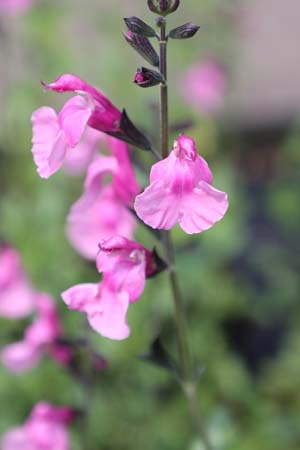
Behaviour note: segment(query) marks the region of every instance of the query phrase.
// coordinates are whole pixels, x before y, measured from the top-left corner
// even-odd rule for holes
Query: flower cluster
[[[32,114],[33,134],[33,157],[41,177],[48,178],[62,166],[74,172],[86,171],[83,194],[71,208],[67,221],[66,232],[71,243],[81,256],[97,261],[97,268],[102,274],[102,280],[99,284],[90,283],[77,285],[62,293],[62,297],[68,307],[85,313],[92,328],[103,336],[113,339],[123,339],[130,335],[126,315],[129,304],[136,301],[143,292],[146,277],[150,274],[149,267],[153,266],[153,254],[143,246],[133,240],[136,223],[133,208],[136,214],[146,225],[155,229],[170,230],[177,222],[187,234],[198,233],[208,229],[223,217],[228,207],[227,194],[212,187],[212,174],[205,160],[198,155],[195,143],[189,136],[179,135],[169,156],[153,165],[150,175],[150,185],[141,193],[129,158],[128,147],[122,140],[127,141],[130,134],[123,138],[127,131],[123,126],[121,113],[100,91],[74,75],[64,74],[52,83],[43,84],[45,88],[60,92],[72,91],[77,94],[67,101],[58,115],[50,107],[42,107]],[[105,144],[110,154],[98,153],[96,148]],[[108,135],[119,136],[120,140]]]
[[[100,244],[96,262],[98,271],[103,274],[102,282],[98,284],[89,283],[76,285],[61,294],[64,301],[70,309],[74,309],[86,313],[89,323],[93,329],[102,335],[109,338],[118,340],[127,338],[130,332],[126,319],[126,315],[129,304],[138,300],[144,290],[146,277],[151,276],[159,269],[156,264],[154,254],[138,243],[127,239],[121,236],[115,236]]]
[[[72,206],[67,219],[66,233],[71,243],[81,256],[90,259],[95,260],[98,248],[98,244],[101,239],[106,239],[114,235],[122,235],[128,238],[133,238],[136,222],[129,210],[133,205],[134,198],[140,190],[134,175],[128,156],[127,144],[110,137],[105,139],[106,145],[111,150],[111,156],[97,155],[88,167],[82,196]]]
[[[1,266],[0,285],[0,310],[2,316],[11,319],[19,319],[34,313],[35,316],[32,322],[25,330],[23,340],[6,345],[1,351],[0,356],[2,362],[11,372],[18,373],[23,372],[30,369],[37,364],[45,352],[48,352],[55,360],[61,364],[66,365],[70,362],[72,355],[71,349],[59,342],[62,335],[62,330],[55,301],[49,295],[35,291],[28,280],[24,271],[21,266],[20,256],[17,251],[8,245],[3,245],[0,251],[0,262]]]
[[[33,311],[35,304],[35,293],[23,269],[18,252],[10,246],[3,243],[0,247],[0,265],[1,269],[0,274],[0,316],[10,319],[17,319],[25,317]]]
[[[33,146],[32,150],[35,162],[38,168],[38,172],[42,178],[48,178],[58,170],[63,164],[67,154],[78,145],[84,134],[87,125],[97,130],[107,132],[115,132],[120,131],[120,126],[121,112],[99,91],[79,78],[73,75],[65,74],[58,78],[55,82],[48,84],[44,84],[45,89],[49,89],[59,92],[64,92],[71,91],[78,94],[68,100],[57,116],[53,108],[45,107],[40,108],[34,112],[32,116],[33,132]]]
[[[0,355],[3,363],[11,372],[18,373],[23,372],[30,369],[37,364],[46,351],[58,362],[65,365],[69,363],[72,357],[71,349],[59,343],[59,339],[61,335],[61,328],[55,302],[49,295],[37,293],[36,296],[36,317],[30,325],[25,329],[23,340],[8,345],[3,348]]]
[[[2,450],[70,450],[70,441],[67,426],[74,418],[75,414],[71,408],[63,406],[59,407],[53,405],[46,402],[39,402],[33,409],[25,422],[22,426],[16,427],[11,429],[4,434],[0,442]]]

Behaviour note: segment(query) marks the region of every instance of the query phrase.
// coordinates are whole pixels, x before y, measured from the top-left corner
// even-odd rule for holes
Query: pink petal
[[[130,302],[137,300],[143,292],[145,286],[146,270],[146,249],[140,244],[134,241],[129,240],[121,236],[115,236],[110,239],[105,241],[100,244],[100,250],[97,256],[97,269],[103,273],[103,278],[105,285],[116,291],[125,291],[128,293]]]
[[[27,281],[20,279],[14,283],[9,286],[0,289],[0,316],[5,317],[11,319],[16,319],[24,317],[31,313],[33,309],[34,305],[34,294],[31,287]]]
[[[59,114],[58,119],[61,128],[64,132],[69,145],[74,148],[78,144],[81,139],[85,129],[88,121],[93,111],[94,107],[94,103],[91,97],[87,95],[85,96],[77,95],[66,102]]]
[[[0,442],[2,450],[35,450],[32,446],[32,445],[29,441],[27,434],[24,428],[25,427],[16,427],[9,430],[9,431],[5,433]]]
[[[178,220],[181,227],[186,233],[190,234],[197,233],[209,229],[218,221],[222,219],[228,208],[228,201],[227,194],[214,188],[210,185],[203,181],[190,193],[184,196],[181,203]]]
[[[120,264],[116,269],[115,273],[104,274],[103,280],[105,281],[106,285],[115,290],[124,291],[128,294],[130,303],[131,303],[139,299],[144,290],[145,286],[145,261],[140,264],[134,264],[129,267],[124,264]]]
[[[135,241],[130,240],[123,236],[119,235],[115,235],[109,239],[101,241],[99,244],[99,254],[98,252],[96,263],[98,271],[101,272],[115,271],[116,265],[124,253],[126,258],[129,257],[130,253],[134,250],[140,250],[144,251],[146,250],[144,246]]]
[[[144,192],[136,197],[134,207],[138,216],[139,216],[142,221],[153,228],[166,229],[171,229],[176,223],[178,218],[180,203],[180,196],[179,198],[171,193],[164,185],[162,181],[156,181],[146,188]]]
[[[124,292],[114,292],[102,286],[99,302],[95,308],[88,315],[88,320],[92,328],[103,336],[111,339],[118,340],[126,339],[130,335],[130,330],[126,321],[126,315],[129,303],[128,293]]]
[[[20,373],[26,371],[30,369],[38,363],[41,357],[41,352],[39,348],[30,344],[25,341],[21,341],[5,346],[1,353],[1,359],[3,363],[7,368],[9,370],[14,373]]]
[[[107,139],[112,152],[116,159],[118,163],[118,170],[115,174],[114,179],[114,188],[119,198],[127,204],[131,205],[134,198],[141,190],[136,179],[134,171],[130,160],[129,155],[128,145],[121,141],[117,139],[113,138],[109,136]]]
[[[59,77],[52,83],[42,83],[45,88],[53,90],[57,92],[66,92],[70,91],[74,92],[78,92],[82,91],[90,94],[93,98],[101,103],[103,100],[104,104],[106,99],[101,91],[96,89],[92,86],[86,82],[75,75],[71,74],[64,74]]]
[[[31,343],[32,345],[39,346],[47,344],[50,344],[58,338],[60,334],[60,323],[57,310],[55,301],[49,296],[45,294],[37,294],[37,316],[30,326],[26,329],[25,333],[25,337],[26,341]]]
[[[182,93],[186,100],[198,110],[202,112],[215,112],[221,105],[224,99],[226,84],[225,75],[223,70],[218,63],[212,60],[206,60],[208,61],[197,62],[188,69],[182,83]]]
[[[69,308],[69,309],[73,309],[78,310],[84,312],[87,310],[89,303],[94,301],[98,294],[98,284],[90,283],[86,283],[84,284],[79,284],[70,288],[62,293],[61,296],[63,300]]]
[[[1,0],[0,3],[0,13],[11,14],[17,14],[25,12],[27,9],[31,7],[34,0]]]
[[[33,450],[69,450],[69,439],[67,431],[64,425],[58,423],[52,419],[51,420],[36,418],[30,418],[27,422],[25,426],[26,432],[29,439],[33,446]]]
[[[64,74],[52,83],[48,84],[42,83],[46,89],[51,89],[57,92],[62,92],[71,91],[83,94],[87,94],[95,100],[95,107],[89,121],[89,126],[100,131],[117,131],[119,128],[119,123],[121,115],[120,111],[117,109],[103,93],[75,75],[69,74]]]
[[[32,150],[34,161],[38,168],[39,175],[43,178],[48,178],[60,168],[63,162],[68,146],[64,134],[60,129],[55,111],[51,108],[43,107],[34,112],[32,115],[33,135],[32,141],[33,145]]]
[[[177,158],[173,151],[171,152],[169,156],[154,164],[151,169],[150,174],[150,183],[152,183],[156,181],[164,181],[165,185],[171,183]]]
[[[0,316],[8,318],[20,318],[29,314],[33,309],[35,302],[35,294],[27,278],[22,266],[19,253],[13,248],[6,244],[0,247]]]
[[[74,418],[74,411],[72,408],[65,406],[56,406],[52,404],[45,401],[41,401],[36,404],[33,408],[27,421],[31,423],[40,420],[46,420],[52,422],[60,423],[62,424],[71,422]]]
[[[114,235],[122,235],[132,239],[136,223],[134,217],[115,195],[110,187],[99,189],[97,197],[91,202],[91,198],[89,194],[84,194],[72,207],[68,217],[66,231],[68,238],[73,246],[84,258],[95,260],[98,250],[98,244],[101,240],[110,238]]]
[[[96,157],[94,161],[92,162],[88,168],[87,175],[84,184],[84,188],[86,192],[98,193],[100,188],[102,184],[103,178],[106,176],[112,176],[117,172],[118,168],[117,160],[113,157],[109,156],[101,156]]]
[[[74,175],[80,175],[85,173],[90,163],[91,163],[97,152],[98,144],[102,142],[103,138],[102,133],[89,127],[86,127],[82,140],[77,144],[75,148],[71,149],[71,151],[67,153],[64,163],[64,168],[69,174]]]

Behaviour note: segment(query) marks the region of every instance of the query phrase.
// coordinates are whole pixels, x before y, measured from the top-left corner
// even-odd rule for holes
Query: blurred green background
[[[181,7],[169,20],[170,28],[191,20],[201,25],[199,35],[188,41],[171,41],[169,58],[171,123],[190,120],[194,123],[186,132],[196,139],[199,152],[207,159],[214,173],[214,186],[229,193],[230,208],[223,221],[202,235],[186,236],[178,227],[173,232],[177,245],[177,258],[189,324],[189,338],[195,359],[204,370],[200,380],[198,394],[204,421],[217,450],[295,450],[300,448],[300,420],[299,241],[300,212],[299,201],[299,119],[300,89],[295,44],[294,18],[300,7],[292,0],[290,11],[283,14],[278,0],[251,1],[181,0]],[[0,16],[1,61],[0,100],[0,235],[20,251],[26,270],[37,289],[48,292],[56,298],[67,335],[74,337],[85,334],[80,313],[67,311],[60,299],[60,292],[75,283],[99,280],[94,266],[80,258],[70,246],[64,234],[65,219],[70,206],[81,193],[83,180],[68,176],[62,171],[46,181],[38,177],[32,160],[30,116],[33,110],[43,105],[61,107],[66,97],[43,92],[39,80],[51,81],[65,71],[74,73],[101,88],[119,108],[125,106],[132,118],[157,139],[159,127],[155,114],[158,97],[157,89],[140,90],[132,81],[136,67],[145,64],[123,40],[123,17],[137,15],[152,25],[155,17],[147,11],[145,0],[48,0],[37,0],[32,8],[20,16]],[[166,277],[162,275],[149,281],[142,299],[130,308],[128,317],[132,332],[128,340],[120,342],[109,341],[90,331],[90,337],[95,348],[109,360],[109,368],[98,376],[89,401],[88,443],[82,444],[83,424],[79,421],[72,426],[72,450],[139,450],[202,450],[202,445],[193,434],[185,400],[174,378],[167,372],[140,360],[137,356],[147,352],[152,341],[160,332],[164,343],[175,353],[173,308]],[[24,420],[34,403],[42,399],[81,407],[86,401],[86,390],[48,358],[44,358],[40,365],[25,375],[15,376],[0,367],[0,434]],[[198,113],[178,95],[181,76],[190,65],[213,54],[226,69],[228,85],[224,106],[214,118]],[[1,345],[8,343],[10,334],[23,328],[22,321],[9,322],[1,318]],[[153,237],[141,228],[137,237],[148,246],[153,245]],[[151,155],[135,156],[150,167],[153,162]],[[140,176],[143,185],[148,181]]]

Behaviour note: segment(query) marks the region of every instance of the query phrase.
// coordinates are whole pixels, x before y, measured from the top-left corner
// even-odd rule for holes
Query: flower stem
[[[161,148],[161,152],[162,158],[166,158],[168,156],[169,148],[169,134],[168,111],[168,95],[167,72],[167,44],[166,27],[166,23],[165,19],[161,18],[160,27],[160,39],[159,43],[160,49],[160,69],[161,73],[164,77],[165,83],[161,83],[160,88],[160,128]]]
[[[173,296],[175,311],[176,333],[176,337],[181,370],[181,385],[188,401],[194,424],[195,430],[200,437],[204,445],[206,450],[214,450],[205,431],[200,414],[197,398],[196,385],[195,381],[193,363],[187,337],[187,329],[183,301],[178,276],[175,265],[175,256],[173,242],[169,231],[164,231],[162,236],[169,267],[169,280]],[[167,72],[167,44],[166,23],[165,19],[160,18],[159,27],[160,25],[160,69],[165,81],[160,87],[160,125],[161,147],[161,154],[162,158],[166,158],[169,153],[169,134],[168,111],[168,95]]]

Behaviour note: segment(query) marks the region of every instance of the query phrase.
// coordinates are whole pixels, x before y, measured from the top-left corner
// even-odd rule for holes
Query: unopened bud
[[[167,15],[176,11],[180,4],[180,0],[148,0],[148,6],[151,11],[157,14],[162,15]]]
[[[196,34],[200,27],[190,22],[187,23],[182,25],[174,29],[169,32],[169,37],[173,39],[187,39],[192,37]]]
[[[159,84],[165,81],[164,80],[164,79],[160,72],[155,71],[144,67],[143,67],[139,69],[138,69],[135,75],[134,82],[135,83],[139,86],[145,88],[151,87]]]
[[[124,20],[129,30],[134,33],[144,36],[149,37],[153,37],[157,34],[153,28],[137,17],[133,16],[134,17],[124,18]]]
[[[159,57],[157,53],[147,37],[131,32],[133,31],[129,31],[123,34],[126,40],[131,46],[133,48],[146,60],[152,65],[158,67],[159,65]]]
[[[147,253],[146,258],[146,276],[147,278],[151,278],[155,276],[168,268],[168,264],[160,257],[156,249],[157,248],[153,248],[152,252]]]

